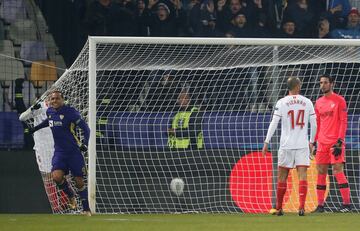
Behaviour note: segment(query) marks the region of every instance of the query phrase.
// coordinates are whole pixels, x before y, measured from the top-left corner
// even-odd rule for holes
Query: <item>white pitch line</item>
[[[144,221],[149,222],[147,221],[156,222],[164,222],[167,220],[151,219],[138,219],[134,218],[136,219],[120,218],[103,218],[105,219],[101,219],[99,220],[112,221],[124,221],[139,222],[146,222]]]

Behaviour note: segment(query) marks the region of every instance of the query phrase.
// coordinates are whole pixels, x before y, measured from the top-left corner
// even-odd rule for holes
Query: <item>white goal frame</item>
[[[91,132],[89,143],[88,170],[88,178],[89,200],[91,210],[94,214],[96,211],[96,160],[97,156],[96,151],[96,97],[97,99],[96,88],[96,48],[97,44],[109,43],[120,44],[160,44],[169,45],[173,44],[186,45],[259,45],[274,46],[273,55],[273,62],[276,63],[276,54],[277,46],[298,46],[302,45],[315,46],[355,46],[360,47],[360,39],[347,40],[343,39],[328,39],[324,40],[320,39],[271,39],[249,38],[191,38],[175,37],[177,38],[159,37],[107,37],[91,36],[88,38],[89,46],[89,65],[88,69],[89,81],[89,103],[88,122]]]

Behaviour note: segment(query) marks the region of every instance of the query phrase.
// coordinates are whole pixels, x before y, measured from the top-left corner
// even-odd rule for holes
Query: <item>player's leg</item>
[[[299,216],[304,216],[305,214],[305,204],[307,193],[308,188],[307,175],[307,170],[310,165],[310,152],[309,148],[304,148],[302,149],[294,150],[295,154],[295,165],[296,165],[299,182]]]
[[[278,172],[278,179],[277,188],[276,205],[277,215],[283,215],[282,207],[283,203],[283,201],[287,188],[287,181],[289,170],[294,167],[294,156],[291,150],[284,150],[280,149],[278,152],[278,167],[279,165]]]
[[[61,211],[61,207],[59,201],[58,195],[58,191],[56,187],[56,185],[52,179],[51,173],[46,173],[42,172],[43,180],[44,178],[45,190],[46,192],[51,206],[54,213],[58,213]]]
[[[84,159],[81,153],[80,152],[78,153],[74,153],[74,155],[72,155],[71,159],[69,162],[70,171],[74,177],[76,187],[82,203],[83,209],[86,215],[91,215],[89,206],[88,197],[88,191],[87,186],[84,181],[85,176],[86,177],[87,173]]]
[[[307,177],[307,166],[297,166],[297,170],[299,182],[299,216],[304,216],[305,210],[305,204],[307,193],[308,188]]]
[[[52,173],[51,173],[53,181],[57,184],[58,188],[64,192],[67,196],[69,200],[69,205],[71,209],[75,209],[76,207],[76,203],[74,191],[72,189],[65,177],[68,173],[68,167],[66,163],[66,158],[60,155],[55,153],[52,160]]]
[[[318,203],[317,207],[313,212],[321,213],[325,212],[324,207],[325,200],[326,186],[326,180],[328,172],[328,169],[331,162],[331,156],[330,151],[331,145],[327,145],[319,143],[318,144],[316,155],[317,180],[316,191]]]
[[[351,212],[350,201],[350,190],[347,178],[346,177],[343,168],[343,163],[336,163],[332,165],[333,169],[333,173],[336,179],[340,192],[342,197],[343,203],[342,207],[339,210],[339,212]]]
[[[89,207],[88,196],[88,192],[87,187],[84,181],[84,178],[82,177],[75,177],[75,182],[77,189],[79,195],[82,203],[83,209],[86,215],[91,215],[90,209]]]
[[[289,171],[289,170],[290,169],[279,166],[278,173],[277,195],[276,200],[276,205],[277,215],[279,215],[279,216],[283,215],[282,208],[283,204],[283,200],[287,189],[287,179]]]

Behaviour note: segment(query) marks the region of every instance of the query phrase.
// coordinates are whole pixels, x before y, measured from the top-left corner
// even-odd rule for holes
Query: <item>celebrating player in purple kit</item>
[[[87,187],[84,182],[84,178],[87,173],[84,159],[81,151],[87,151],[87,147],[90,134],[90,130],[87,124],[81,117],[79,112],[71,106],[64,105],[64,98],[61,92],[55,89],[49,96],[50,107],[47,110],[47,119],[30,130],[31,133],[36,132],[37,130],[50,126],[53,135],[55,152],[52,161],[52,179],[56,182],[57,186],[65,192],[69,198],[69,204],[72,209],[76,209],[76,202],[74,193],[69,186],[67,181],[65,179],[65,175],[69,174],[69,170],[74,178],[77,190],[82,202],[83,212],[86,215],[91,216],[88,199],[88,192]],[[81,142],[78,137],[75,130],[76,127],[81,128],[84,134],[84,143]]]

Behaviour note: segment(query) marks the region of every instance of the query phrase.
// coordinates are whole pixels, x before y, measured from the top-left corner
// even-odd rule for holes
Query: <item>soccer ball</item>
[[[173,193],[177,196],[181,196],[179,195],[183,194],[184,186],[184,181],[180,178],[173,178],[170,184],[170,188]]]

